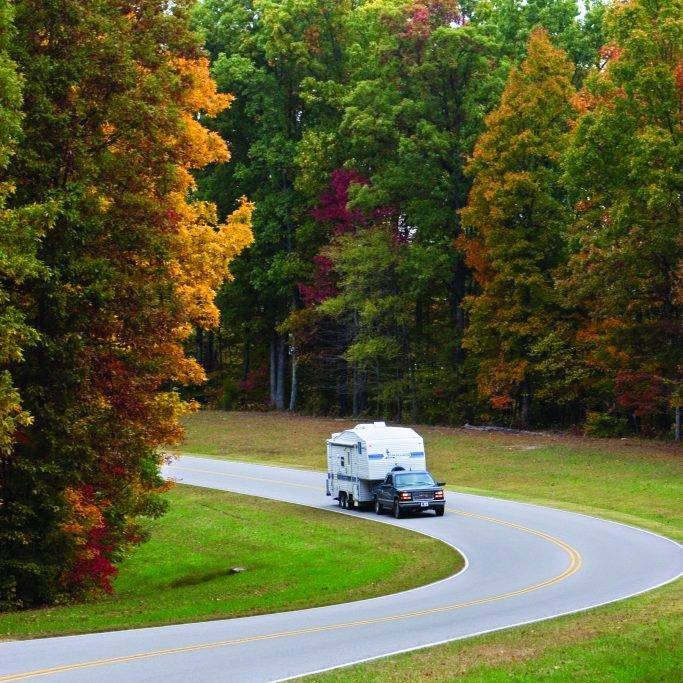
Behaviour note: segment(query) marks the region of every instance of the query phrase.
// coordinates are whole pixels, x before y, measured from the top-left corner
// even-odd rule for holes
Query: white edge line
[[[347,668],[361,664],[379,660],[389,657],[425,649],[480,636],[542,622],[584,612],[623,601],[652,591],[674,582],[683,576],[683,571],[677,576],[637,592],[614,599],[580,608],[517,623],[480,631],[473,633],[459,636],[386,653],[357,660],[350,662],[278,679],[273,679],[270,683],[282,683],[315,675],[339,669]]]

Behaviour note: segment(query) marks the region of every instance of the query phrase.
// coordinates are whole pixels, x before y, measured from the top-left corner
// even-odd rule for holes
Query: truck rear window
[[[434,486],[435,482],[429,474],[425,473],[404,473],[406,474],[395,475],[396,487],[428,486]]]

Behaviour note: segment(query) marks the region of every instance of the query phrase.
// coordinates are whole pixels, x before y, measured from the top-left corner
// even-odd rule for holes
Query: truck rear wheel
[[[378,497],[376,496],[374,499],[374,510],[377,515],[381,515],[383,512],[383,510]]]
[[[399,519],[401,518],[402,514],[402,513],[398,500],[395,500],[393,506],[392,510],[394,518]]]
[[[346,509],[346,493],[342,491],[343,492],[339,492],[338,501],[339,505],[342,509]]]
[[[437,517],[439,516],[443,516],[445,511],[444,507],[437,507],[439,508],[435,508],[435,513]]]

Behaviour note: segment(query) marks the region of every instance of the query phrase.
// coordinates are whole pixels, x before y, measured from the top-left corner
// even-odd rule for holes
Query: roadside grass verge
[[[683,657],[679,635],[683,632],[683,580],[631,599],[589,611],[384,659],[307,678],[305,683],[390,683],[408,680],[471,683],[677,683],[683,679]],[[428,465],[437,478],[448,480],[450,489],[539,503],[629,523],[679,540],[683,540],[683,456],[679,446],[636,439],[601,440],[561,435],[519,435],[475,432],[443,427],[417,426],[425,441]],[[355,422],[272,413],[227,413],[204,411],[187,418],[187,440],[179,450],[218,457],[317,469],[325,469],[325,439]]]
[[[428,466],[437,478],[447,481],[450,489],[535,502],[606,517],[637,525],[647,524],[650,529],[677,539],[683,539],[683,459],[680,446],[636,439],[594,439],[555,434],[541,435],[485,433],[453,428],[420,425],[415,427],[425,440]],[[341,431],[357,421],[305,417],[281,413],[261,413],[202,411],[186,418],[187,437],[179,451],[215,457],[322,470],[326,468],[325,441],[333,431]]]
[[[0,639],[72,634],[252,615],[317,606],[362,599],[408,589],[449,576],[463,567],[463,559],[456,551],[439,541],[394,527],[334,513],[230,493],[179,485],[168,493],[172,507],[163,518],[151,522],[151,539],[135,550],[119,568],[114,595],[92,602],[0,614]],[[244,573],[229,574],[232,567],[245,567]]]
[[[397,683],[407,681],[437,681],[443,683],[609,683],[677,683],[683,679],[680,637],[683,625],[683,593],[680,582],[626,601],[587,612],[413,652],[301,679],[309,683]]]

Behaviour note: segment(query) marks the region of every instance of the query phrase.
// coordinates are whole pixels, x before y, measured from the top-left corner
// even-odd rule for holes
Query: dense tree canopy
[[[593,433],[667,433],[681,404],[681,105],[683,93],[682,0],[589,0],[525,0],[92,0],[0,0],[0,606],[27,606],[109,589],[117,560],[144,536],[141,520],[163,512],[160,447],[181,437],[180,418],[196,399],[223,407],[262,407],[458,424],[467,421],[566,426],[582,423]]]
[[[668,404],[680,402],[683,369],[681,323],[683,292],[681,253],[681,205],[683,142],[681,127],[681,98],[683,90],[683,4],[678,0],[642,0],[617,4],[608,15],[605,31],[608,41],[602,51],[604,67],[590,77],[576,104],[581,115],[566,162],[566,180],[577,210],[572,227],[573,252],[564,287],[581,312],[578,344],[590,375],[593,404],[613,400],[650,429],[667,426]]]
[[[234,165],[208,169],[199,182],[203,194],[221,205],[244,193],[257,198],[255,244],[235,262],[236,279],[221,291],[222,332],[197,338],[197,353],[215,381],[204,398],[224,406],[266,404],[322,412],[384,415],[434,421],[495,420],[568,425],[594,413],[641,429],[645,412],[662,428],[669,424],[672,398],[680,394],[675,368],[680,362],[676,283],[680,214],[675,159],[680,131],[680,23],[676,3],[584,2],[581,14],[575,0],[361,0],[354,2],[275,0],[205,0],[196,11],[221,89],[238,95],[238,105],[211,124],[226,138],[238,138]],[[648,247],[627,255],[625,242],[615,249],[616,227],[635,236],[631,221],[649,211]],[[623,208],[605,224],[608,206]],[[595,277],[579,277],[588,262]],[[635,286],[644,295],[628,302]]]

